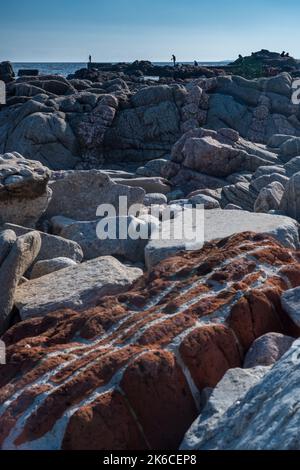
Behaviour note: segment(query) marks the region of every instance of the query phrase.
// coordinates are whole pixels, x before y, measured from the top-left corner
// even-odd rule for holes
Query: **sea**
[[[66,77],[70,74],[74,73],[79,69],[87,67],[87,63],[63,63],[45,62],[35,63],[29,62],[17,63],[17,62],[12,65],[17,76],[19,69],[38,69],[41,75],[42,74],[60,75]],[[228,64],[231,61],[213,62],[200,62],[199,60],[198,64],[202,66],[219,66],[221,67]],[[171,65],[171,62],[154,62],[154,65],[162,66]],[[184,65],[193,64],[193,62],[180,62]]]

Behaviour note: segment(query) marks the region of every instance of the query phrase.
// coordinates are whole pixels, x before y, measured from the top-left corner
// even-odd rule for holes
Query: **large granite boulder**
[[[38,232],[31,232],[17,238],[13,231],[7,230],[0,233],[0,257],[1,261],[0,270],[0,334],[4,332],[9,325],[11,313],[14,305],[16,289],[21,278],[36,258],[40,250],[41,242]]]
[[[216,243],[209,243],[200,251],[181,254],[163,262],[155,270],[139,279],[128,292],[96,299],[95,308],[82,308],[80,312],[61,309],[63,302],[50,314],[29,319],[11,328],[3,338],[7,348],[7,364],[0,368],[0,445],[2,449],[83,449],[98,450],[177,449],[185,433],[197,417],[200,391],[207,387],[215,387],[230,368],[241,367],[244,355],[255,339],[270,331],[290,334],[293,325],[288,322],[280,304],[280,295],[290,285],[300,285],[299,265],[297,253],[285,248],[270,237],[252,234],[239,234]],[[24,314],[27,308],[24,301],[28,301],[28,313],[35,315],[39,311],[34,306],[48,298],[62,299],[60,292],[74,292],[70,303],[77,301],[86,284],[80,276],[74,276],[74,270],[87,270],[89,287],[93,279],[100,285],[99,276],[91,277],[91,264],[87,263],[78,267],[70,268],[48,275],[19,287],[17,297],[22,293]],[[248,402],[265,400],[279,412],[279,416],[291,416],[286,407],[283,414],[273,396],[282,396],[282,389],[291,388],[298,377],[296,368],[291,374],[290,366],[281,381],[281,373],[267,394],[253,394]],[[265,431],[269,426],[276,430],[277,420],[267,415],[268,427],[263,417],[259,422]],[[105,278],[104,283],[115,273],[109,257]],[[256,425],[253,429],[257,439],[261,439],[260,427]],[[252,424],[247,421],[243,425],[247,433]],[[104,259],[92,264],[100,269]],[[298,400],[298,394],[293,392],[293,404]],[[39,291],[34,296],[34,287],[39,285]],[[256,446],[250,436],[247,442]],[[118,264],[117,272],[125,272]],[[260,411],[255,407],[254,419]],[[223,431],[223,439],[228,437]]]
[[[0,151],[5,152],[11,152],[16,151],[26,155],[27,157],[38,161],[52,169],[65,169],[74,168],[79,162],[80,149],[78,140],[66,118],[66,114],[58,110],[58,106],[53,103],[48,103],[49,97],[46,95],[38,95],[18,106],[9,108],[0,114]],[[37,97],[42,96],[41,100]]]
[[[185,209],[178,213],[173,221],[166,220],[161,223],[159,235],[158,233],[150,240],[145,249],[145,256],[146,264],[149,269],[162,260],[183,250],[188,250],[199,249],[203,243],[227,237],[233,234],[249,231],[253,231],[257,233],[263,233],[272,235],[284,245],[291,248],[299,248],[299,244],[298,225],[296,221],[288,217],[277,215],[255,213],[239,210],[223,210],[217,209],[205,210],[202,218],[197,218],[194,211],[190,209]],[[203,224],[202,228],[199,224]]]
[[[181,445],[179,450],[193,450],[199,445],[207,433],[213,429],[218,421],[230,407],[240,401],[253,386],[257,384],[268,371],[269,367],[253,367],[255,368],[244,370],[240,368],[229,369],[221,380],[212,392],[207,403],[201,411],[200,415],[187,432]]]
[[[0,63],[0,80],[4,81],[6,83],[12,82],[14,80],[15,74],[12,65],[9,61],[5,61]]]
[[[251,368],[259,366],[270,366],[277,362],[288,350],[292,345],[295,340],[295,338],[277,333],[270,332],[266,334],[259,338],[254,342],[249,350],[246,355],[243,366],[245,368]]]
[[[47,233],[38,231],[41,239],[41,247],[38,255],[35,261],[40,261],[47,260],[59,257],[66,257],[71,259],[76,262],[81,262],[83,258],[83,252],[81,247],[75,242],[71,240],[66,239],[62,237]],[[13,230],[19,237],[26,234],[31,231],[29,228],[12,224],[5,224],[4,227],[6,229]]]
[[[52,179],[49,185],[53,192],[52,199],[48,207],[45,217],[49,219],[55,216],[62,216],[77,220],[94,220],[97,214],[97,209],[100,204],[110,204],[116,209],[116,213],[119,214],[119,199],[121,196],[126,197],[128,206],[129,207],[134,204],[142,203],[146,192],[140,187],[131,187],[116,183],[105,173],[98,170],[91,170],[89,171],[78,171],[58,172],[52,173]]]
[[[48,182],[50,175],[49,169],[37,162],[26,159],[16,152],[0,155],[0,225],[6,223],[14,223],[34,227],[36,223],[44,212],[45,212],[51,198],[52,193],[48,186]]]
[[[241,136],[248,140],[266,144],[274,134],[280,134],[300,137],[300,126],[298,105],[292,103],[292,95],[294,91],[292,87],[293,79],[286,71],[274,77],[249,80],[238,76],[221,76],[215,78],[215,85],[213,90],[209,91],[210,96],[207,114],[206,127],[217,130],[226,126],[239,132]]]
[[[268,450],[300,450],[298,427],[299,419],[299,359],[300,343],[298,339],[283,357],[257,384],[250,388],[247,394],[230,407],[214,424],[206,433],[201,435],[192,450]]]
[[[176,85],[172,87],[165,85],[145,87],[132,96],[130,100],[130,105],[119,111],[113,124],[106,132],[104,140],[104,154],[106,161],[139,161],[144,162],[156,158],[160,158],[169,153],[171,147],[180,136],[180,132],[181,116],[180,111],[182,106],[185,102],[185,89]]]
[[[152,233],[158,228],[159,220],[148,216],[142,216],[138,218],[131,216],[122,216],[120,217],[108,217],[101,221],[97,220],[93,221],[77,221],[59,217],[55,217],[51,219],[53,231],[65,239],[72,240],[80,245],[83,251],[85,261],[106,255],[119,256],[125,259],[135,262],[139,261],[144,263],[144,249],[150,238]],[[125,230],[125,237],[122,237],[121,230]]]
[[[261,189],[257,198],[254,205],[254,212],[263,212],[267,213],[271,210],[279,210],[280,205],[284,192],[284,188],[282,184],[278,181],[274,181],[265,187]]]
[[[259,167],[267,165],[274,165],[280,162],[276,154],[259,145],[253,144],[241,138],[237,132],[231,129],[220,129],[217,131],[201,128],[197,128],[186,132],[176,143],[172,149],[170,162],[165,164],[163,168],[163,175],[169,178],[172,184],[182,187],[186,191],[193,191],[204,187],[215,188],[222,187],[226,185],[224,178],[237,173],[254,173]],[[195,185],[192,186],[190,179],[195,179]],[[198,177],[191,175],[195,172]]]
[[[20,313],[22,319],[30,318],[38,316],[42,316],[48,313],[65,308],[72,308],[78,310],[87,308],[96,304],[102,296],[117,294],[128,289],[134,281],[143,274],[142,269],[127,267],[111,256],[106,257],[101,257],[48,274],[20,285],[16,291],[15,300],[15,304]]]
[[[297,172],[290,178],[288,183],[286,186],[285,191],[282,197],[280,205],[280,210],[284,212],[287,215],[299,221],[300,221],[300,172]]]

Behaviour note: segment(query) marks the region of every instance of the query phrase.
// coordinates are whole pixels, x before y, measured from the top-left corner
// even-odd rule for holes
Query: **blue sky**
[[[239,53],[245,55],[262,48],[279,51],[285,50],[295,57],[300,58],[300,30],[299,26],[300,8],[300,0],[205,0],[53,0],[46,2],[39,0],[8,0],[0,4],[0,60],[25,61],[52,61],[85,62],[90,53],[95,61],[129,61],[140,58],[156,61],[169,61],[172,53],[176,54],[178,61],[203,60],[222,60],[236,58]]]

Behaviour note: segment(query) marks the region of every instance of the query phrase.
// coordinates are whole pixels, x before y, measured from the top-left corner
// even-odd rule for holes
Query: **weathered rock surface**
[[[43,276],[60,270],[71,266],[75,266],[78,264],[74,260],[64,257],[53,258],[53,259],[37,261],[34,266],[30,274],[30,279],[38,278]]]
[[[224,210],[215,209],[204,211],[204,217],[202,221],[203,229],[195,218],[194,214],[190,209],[180,212],[174,221],[170,221],[162,222],[159,236],[149,242],[145,249],[145,256],[146,264],[149,269],[162,260],[182,250],[188,250],[201,247],[204,241],[211,241],[229,236],[235,233],[239,233],[247,231],[270,234],[286,246],[294,248],[299,248],[299,243],[298,226],[297,222],[288,217],[277,215],[253,213],[237,210]],[[192,234],[194,238],[187,239],[183,227],[190,227],[187,234]]]
[[[280,209],[289,216],[299,221],[300,221],[300,172],[293,175],[289,180],[282,198],[281,200]]]
[[[14,237],[13,232],[9,231],[1,232],[2,257],[1,255],[2,261],[0,267],[0,333],[3,333],[8,326],[12,309],[14,305],[16,289],[21,278],[36,258],[40,250],[41,242],[38,232],[31,232],[18,238],[14,242]]]
[[[209,91],[210,96],[207,114],[206,127],[217,130],[226,126],[239,132],[242,137],[253,142],[258,142],[266,144],[274,134],[282,134],[292,136],[300,136],[300,132],[298,108],[298,104],[293,104],[291,98],[294,91],[292,87],[293,81],[292,77],[286,72],[273,77],[248,80],[238,76],[222,76],[214,78],[214,85],[213,89]]]
[[[39,253],[35,261],[47,260],[59,257],[66,257],[78,262],[82,261],[83,257],[83,252],[81,247],[74,241],[65,239],[61,237],[50,234],[43,232],[38,232],[40,236],[41,240],[41,248]],[[7,229],[13,230],[18,236],[24,235],[30,231],[28,228],[12,224],[6,224],[3,226]]]
[[[148,177],[146,178],[132,178],[128,179],[116,178],[114,181],[119,184],[128,186],[133,187],[143,188],[147,194],[156,193],[166,194],[169,193],[171,188],[169,182],[163,178],[157,177]]]
[[[271,183],[261,190],[255,202],[254,209],[255,212],[262,212],[266,213],[272,210],[279,210],[281,201],[284,193],[284,188],[281,183],[275,181],[275,182]]]
[[[300,284],[298,253],[283,247],[272,238],[261,235],[240,234],[216,243],[207,244],[201,251],[181,254],[161,263],[150,275],[140,278],[127,293],[99,299],[95,307],[78,312],[61,309],[43,317],[30,319],[11,328],[3,338],[7,346],[7,364],[0,369],[0,444],[2,449],[138,449],[145,448],[177,449],[185,433],[198,415],[197,406],[200,389],[216,386],[228,369],[241,366],[244,354],[255,339],[272,330],[290,335],[290,329],[295,328],[281,308],[280,296],[290,282],[294,287]],[[274,396],[281,393],[278,383],[290,389],[298,372],[289,370],[282,381],[277,375],[276,388],[266,395],[256,394],[253,398],[257,402],[265,398],[278,409]],[[58,290],[66,281],[66,273],[85,267],[81,265],[26,283],[26,290],[43,279],[49,294],[50,278]],[[268,426],[277,426],[277,420],[267,416]],[[293,388],[293,399],[295,404],[298,395]],[[266,430],[265,419],[260,419],[261,426]],[[260,438],[260,428],[256,426],[255,431]],[[256,445],[250,436],[246,442]],[[243,423],[247,433],[248,423]],[[43,298],[40,291],[38,302]]]
[[[177,185],[181,182],[181,185],[184,190],[193,191],[204,187],[215,188],[226,186],[225,178],[233,174],[240,173],[254,173],[259,167],[267,165],[273,165],[278,162],[278,158],[276,154],[269,151],[264,147],[248,142],[240,137],[238,133],[230,129],[220,129],[217,131],[201,128],[197,128],[189,131],[182,136],[172,148],[170,162],[166,164],[163,170],[163,174],[170,179],[172,184]],[[193,188],[191,179],[195,180]],[[215,178],[215,182],[213,185],[213,178]],[[240,183],[244,183],[243,178]]]
[[[253,387],[249,391],[239,402],[230,407],[227,411],[215,424],[197,443],[194,449],[205,450],[209,449],[228,450],[300,450],[298,427],[299,423],[299,359],[300,343],[298,339],[280,361]]]
[[[38,162],[27,160],[18,153],[14,152],[0,155],[0,224],[7,222],[27,225],[28,227],[34,227],[37,221],[45,211],[51,198],[51,191],[47,185],[50,175],[49,170]]]
[[[251,347],[247,353],[245,358],[243,367],[248,369],[259,366],[268,366],[272,365],[280,359],[288,350],[292,345],[295,340],[295,338],[288,336],[283,335],[279,333],[268,333],[255,340]]]
[[[131,187],[115,183],[103,172],[96,170],[82,171],[59,172],[51,176],[56,179],[51,181],[50,186],[53,192],[52,199],[45,215],[48,219],[55,216],[63,216],[77,220],[94,220],[96,217],[97,209],[100,204],[111,204],[115,207],[117,215],[119,211],[119,196],[126,196],[128,207],[134,204],[142,203],[145,195],[145,191],[139,187]]]
[[[193,424],[186,434],[180,448],[182,450],[192,450],[196,448],[210,431],[215,427],[218,421],[230,407],[238,402],[244,397],[251,387],[257,384],[268,371],[269,367],[256,367],[254,368],[245,370],[238,368],[228,370],[221,381],[217,385],[213,391],[206,405],[198,418]]]
[[[79,310],[94,305],[102,296],[117,294],[129,288],[132,283],[143,274],[142,269],[126,267],[113,257],[108,256],[106,257],[100,257],[75,266],[69,267],[61,270],[27,282],[17,288],[15,298],[15,304],[19,311],[22,319],[45,315],[46,313],[65,308],[71,308]]]
[[[283,307],[285,311],[296,325],[300,327],[300,289],[296,288],[292,288],[294,289],[290,289],[282,296],[281,301]]]
[[[145,218],[138,218],[131,216],[122,216],[114,218],[105,218],[104,223],[98,220],[92,221],[76,221],[59,217],[52,218],[53,230],[61,236],[67,239],[72,240],[80,245],[83,251],[84,259],[88,260],[107,255],[120,256],[128,260],[144,262],[144,249],[150,238],[152,232],[158,228],[159,222],[157,221]],[[120,235],[120,230],[125,230],[125,238]],[[105,238],[101,238],[105,235],[111,233]],[[138,236],[141,232],[142,236]]]

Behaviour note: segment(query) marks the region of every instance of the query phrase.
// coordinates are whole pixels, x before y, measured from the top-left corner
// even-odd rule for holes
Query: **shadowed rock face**
[[[245,233],[206,245],[201,251],[182,253],[162,262],[149,275],[139,279],[128,293],[102,299],[97,307],[78,313],[68,310],[56,312],[41,318],[30,319],[12,328],[3,338],[7,345],[7,364],[0,369],[0,441],[2,449],[103,449],[178,448],[184,434],[198,415],[199,391],[206,387],[214,387],[229,368],[241,366],[244,355],[255,339],[270,331],[274,331],[297,336],[300,331],[282,310],[280,296],[286,289],[300,285],[299,254],[283,247],[270,237]]]

